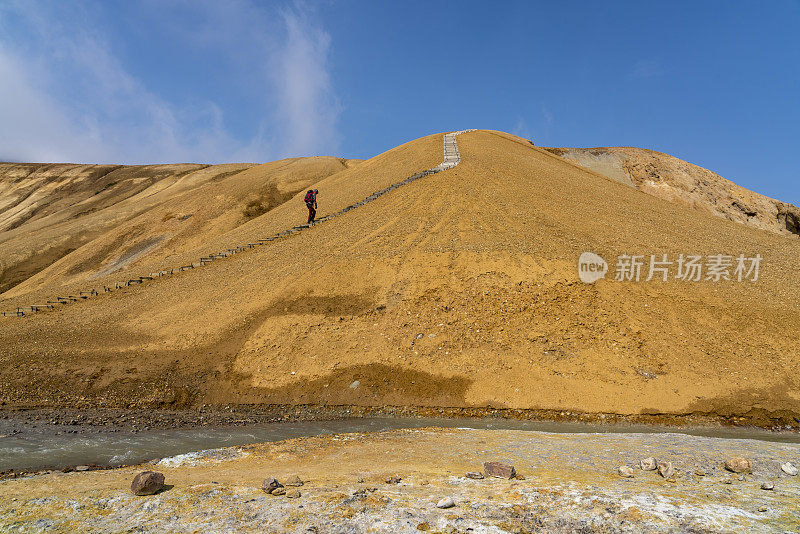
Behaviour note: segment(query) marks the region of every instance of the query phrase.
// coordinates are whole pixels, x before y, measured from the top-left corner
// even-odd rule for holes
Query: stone
[[[764,512],[768,511],[768,508],[765,506],[760,506],[758,509],[759,512]]]
[[[696,469],[694,472],[695,475],[701,477],[705,476],[706,474],[703,470],[699,469]]]
[[[476,472],[467,472],[465,475],[466,478],[474,479],[478,480],[480,479],[484,479],[484,475],[482,473]]]
[[[796,476],[798,474],[798,470],[792,463],[788,462],[781,464],[781,470],[788,475],[792,476]]]
[[[444,509],[451,508],[455,506],[455,504],[452,498],[448,497],[442,499],[436,504],[437,508]]]
[[[673,478],[675,471],[674,467],[672,462],[658,462],[657,469],[658,472],[663,478],[668,479]]]
[[[385,482],[388,484],[397,484],[402,480],[401,477],[395,476],[391,476],[387,478]]]
[[[514,467],[508,464],[500,462],[484,462],[484,472],[486,476],[510,479],[516,477],[516,472]]]
[[[634,476],[634,470],[630,467],[627,465],[622,465],[618,467],[618,472],[621,477],[628,478],[633,478]]]
[[[86,465],[79,465],[75,467],[75,471],[88,471],[90,468],[90,466]]]
[[[281,496],[286,494],[286,490],[283,486],[275,488],[268,494],[275,496]]]
[[[733,457],[725,460],[724,465],[725,469],[732,472],[737,473],[751,472],[751,466],[750,462],[746,458],[740,457]]]
[[[299,498],[301,495],[300,491],[296,489],[293,489],[286,492],[285,491],[285,496],[288,498]]]
[[[763,482],[760,487],[761,487],[762,490],[774,490],[774,484],[770,482]]]
[[[276,478],[272,477],[266,477],[262,483],[261,489],[268,494],[272,494],[275,490],[279,488],[283,488],[283,485],[279,482],[278,482]]]
[[[298,487],[303,485],[305,483],[296,475],[293,476],[289,477],[289,478],[286,482],[285,480],[284,486]]]
[[[657,460],[653,457],[648,457],[650,458],[645,458],[640,460],[639,465],[640,469],[647,471],[652,471],[657,469],[658,464]]]
[[[360,383],[360,381],[356,380],[349,385],[349,389],[356,389],[359,387]]]
[[[131,484],[131,492],[135,495],[139,496],[152,495],[160,491],[164,488],[165,477],[162,473],[150,471],[143,471],[135,476]]]

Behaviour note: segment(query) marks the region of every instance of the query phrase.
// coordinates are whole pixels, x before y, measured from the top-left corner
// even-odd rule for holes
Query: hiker
[[[319,191],[315,189],[313,190],[309,190],[305,196],[304,200],[309,211],[308,222],[309,225],[314,224],[315,220],[317,205],[316,197]]]

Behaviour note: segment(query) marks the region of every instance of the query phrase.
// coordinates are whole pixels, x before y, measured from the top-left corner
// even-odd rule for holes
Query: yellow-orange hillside
[[[798,269],[795,240],[668,202],[600,175],[508,134],[480,130],[457,137],[463,162],[455,168],[415,181],[337,218],[293,236],[181,274],[110,293],[54,311],[0,321],[0,391],[7,405],[188,406],[209,403],[343,404],[464,407],[481,406],[586,412],[743,415],[759,423],[793,423],[800,413]],[[577,258],[584,251],[596,252],[613,264],[619,254],[762,255],[758,282],[618,282],[608,279],[589,286],[578,281]],[[437,164],[443,159],[441,134],[418,139],[318,180],[320,215],[339,209],[409,175]],[[175,244],[156,255],[144,255],[124,267],[126,277],[192,261],[202,255],[264,237],[302,222],[305,216],[300,194],[261,215],[189,244]],[[107,272],[107,263],[94,261],[96,249],[77,250],[2,296],[4,310],[84,287],[120,279],[120,272]]]

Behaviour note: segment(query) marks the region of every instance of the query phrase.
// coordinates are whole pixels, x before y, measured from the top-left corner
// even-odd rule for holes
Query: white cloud
[[[285,44],[277,55],[278,62],[277,68],[273,70],[273,80],[279,91],[280,100],[283,104],[280,113],[280,119],[286,131],[286,136],[284,148],[288,153],[297,153],[305,147],[313,147],[312,152],[322,149],[332,141],[336,142],[335,124],[339,111],[339,106],[334,97],[327,68],[331,40],[328,33],[310,23],[305,14],[297,9],[287,9],[282,14],[287,32]]]
[[[199,23],[192,21],[193,33],[178,16],[170,20],[177,38],[191,38],[228,52],[230,57],[240,57],[244,49],[261,60],[261,65],[238,64],[242,76],[254,74],[266,88],[254,116],[256,134],[244,139],[233,134],[225,125],[225,110],[214,101],[196,100],[178,105],[147,87],[144,81],[133,76],[114,53],[102,28],[91,16],[91,5],[72,4],[65,10],[61,4],[10,3],[0,10],[0,158],[21,161],[57,161],[121,163],[263,161],[290,155],[329,153],[337,148],[336,122],[339,110],[328,75],[330,38],[300,6],[270,14],[244,0],[219,8],[216,2],[201,4],[176,2],[173,6],[198,12]],[[8,29],[10,17],[26,23],[31,43],[20,43]],[[264,35],[269,17],[282,26],[282,33]],[[169,10],[170,5],[153,4],[158,16]]]

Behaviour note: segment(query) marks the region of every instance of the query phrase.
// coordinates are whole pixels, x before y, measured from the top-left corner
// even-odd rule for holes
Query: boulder
[[[639,466],[642,470],[649,471],[656,470],[658,464],[657,460],[653,457],[648,458],[640,459]]]
[[[743,473],[751,471],[751,465],[748,459],[741,457],[733,457],[725,460],[724,465],[725,469],[732,472],[737,473]]]
[[[516,477],[516,472],[514,467],[508,464],[500,462],[484,462],[484,472],[486,476],[489,476],[501,478],[511,479]]]
[[[152,495],[162,490],[165,485],[165,477],[162,473],[150,471],[143,471],[135,476],[131,484],[131,490],[133,494],[139,496]]]
[[[663,478],[668,479],[672,478],[675,474],[675,470],[672,462],[658,462],[657,469],[658,472]]]
[[[261,487],[263,491],[271,495],[275,490],[279,488],[283,488],[283,485],[279,482],[278,482],[276,478],[272,477],[268,477],[264,479]]]

